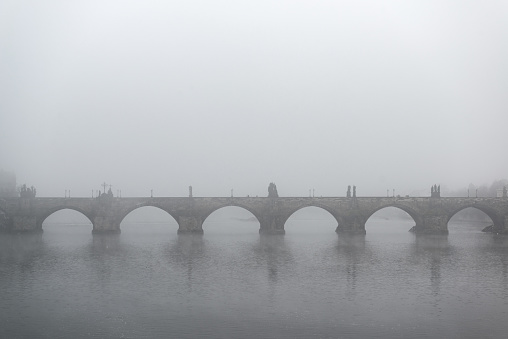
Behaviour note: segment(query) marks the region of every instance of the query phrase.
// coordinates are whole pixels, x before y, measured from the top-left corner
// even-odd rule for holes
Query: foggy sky
[[[143,1],[0,1],[0,168],[16,172],[18,184],[36,185],[39,196],[62,196],[68,188],[73,196],[90,196],[104,180],[125,196],[148,196],[153,188],[155,196],[186,196],[192,184],[195,196],[228,196],[233,187],[235,196],[267,196],[268,182],[275,181],[281,196],[307,196],[312,188],[317,196],[344,196],[348,185],[357,185],[358,195],[386,195],[387,188],[399,194],[428,195],[432,183],[457,188],[508,177],[507,135],[508,117],[508,4],[502,1]]]

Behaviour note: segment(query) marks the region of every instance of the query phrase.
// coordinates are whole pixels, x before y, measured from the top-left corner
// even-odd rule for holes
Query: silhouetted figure
[[[279,197],[277,190],[277,188],[276,186],[273,182],[269,184],[268,191],[268,197],[273,197],[271,198]]]
[[[192,192],[192,186],[189,186],[189,197],[192,198],[193,197]]]
[[[347,197],[350,198],[351,196],[351,187],[352,186],[348,185],[347,193]]]
[[[353,197],[356,198],[356,186],[353,186]]]

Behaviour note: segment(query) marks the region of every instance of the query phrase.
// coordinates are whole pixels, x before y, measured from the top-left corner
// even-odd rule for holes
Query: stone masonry
[[[8,198],[0,199],[0,210],[3,220],[3,229],[9,232],[42,232],[42,222],[51,214],[62,209],[72,209],[84,214],[93,224],[93,233],[120,233],[120,224],[127,214],[136,209],[145,206],[157,207],[165,211],[175,219],[179,226],[178,233],[203,233],[203,223],[210,214],[223,207],[234,206],[246,209],[256,217],[260,224],[260,233],[269,234],[285,234],[284,225],[291,215],[302,208],[312,206],[321,208],[329,212],[337,221],[336,232],[340,234],[365,234],[365,223],[374,212],[386,207],[397,207],[408,213],[415,221],[414,232],[424,234],[448,234],[447,223],[453,215],[464,208],[474,207],[484,212],[492,219],[495,233],[508,233],[508,198],[452,198],[430,197],[407,198],[397,197],[228,197],[174,197],[142,198],[33,198]]]

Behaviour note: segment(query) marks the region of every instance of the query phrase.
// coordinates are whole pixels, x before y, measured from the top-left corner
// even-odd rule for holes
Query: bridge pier
[[[508,215],[504,215],[506,216],[503,216],[503,229],[499,229],[499,233],[504,234],[508,234]]]
[[[498,234],[508,234],[508,215],[503,215],[505,216],[499,216],[498,219],[491,218],[493,221],[493,228],[492,232]]]
[[[340,221],[335,231],[335,232],[339,234],[356,235],[365,235],[366,233],[365,226],[366,220],[362,217],[358,215],[345,215],[340,218]]]
[[[414,229],[416,234],[449,234],[447,226],[449,218],[445,213],[440,215],[425,215],[420,218],[417,221]]]
[[[14,233],[23,233],[27,232],[36,233],[42,232],[42,227],[38,224],[36,216],[32,215],[15,215],[11,217],[10,224],[7,230]]]
[[[117,234],[121,233],[120,226],[115,216],[108,215],[106,216],[95,216],[92,221],[93,225],[92,234]]]
[[[203,223],[203,219],[199,216],[179,216],[177,221],[179,225],[179,228],[177,232],[179,234],[203,234],[204,232],[202,227]]]
[[[3,228],[5,231],[15,233],[42,232],[42,222],[37,222],[39,221],[35,210],[33,198],[19,198],[12,201],[12,213],[3,215],[3,219],[4,226]]]
[[[260,220],[260,225],[259,234],[285,234],[285,231],[284,226],[285,222],[282,218],[278,217],[268,216],[270,217],[263,218],[263,220]]]

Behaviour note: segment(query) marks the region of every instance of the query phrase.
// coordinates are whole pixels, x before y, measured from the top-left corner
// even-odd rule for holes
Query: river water
[[[347,238],[335,234],[333,220],[292,220],[285,236],[262,236],[258,234],[259,224],[239,219],[207,224],[203,236],[177,236],[176,227],[158,223],[122,225],[122,234],[110,236],[91,235],[91,226],[61,223],[45,225],[43,235],[0,235],[0,338],[507,338],[508,331],[508,238],[480,232],[484,225],[464,223],[449,224],[449,236],[417,236],[406,231],[413,225],[404,221],[378,219],[369,221],[366,236]]]

